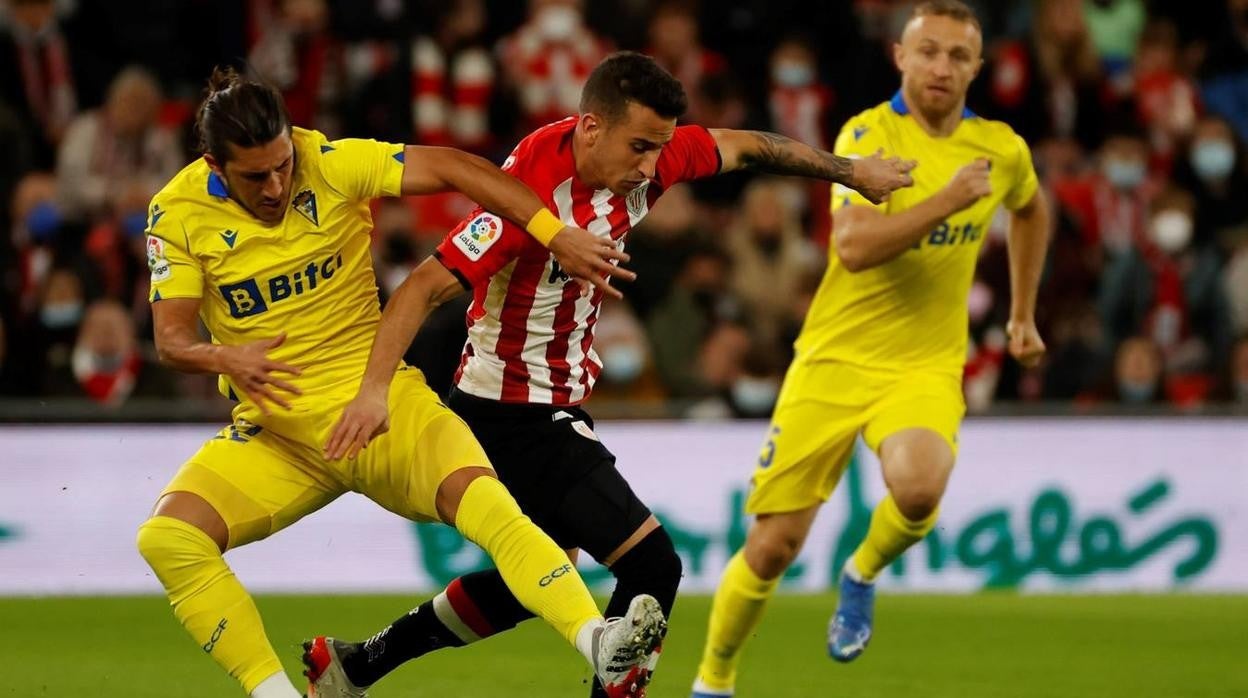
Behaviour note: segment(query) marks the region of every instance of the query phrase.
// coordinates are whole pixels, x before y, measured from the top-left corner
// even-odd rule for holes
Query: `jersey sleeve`
[[[323,141],[319,144],[321,169],[326,182],[349,199],[364,200],[380,197],[392,197],[401,195],[402,176],[405,165],[405,145],[367,139],[348,138],[327,142]]]
[[[869,157],[882,149],[886,157],[895,155],[883,129],[860,115],[847,122],[843,127],[834,145],[834,154],[842,157],[853,158]],[[863,206],[882,211],[886,209],[888,203],[874,204],[858,192],[840,183],[832,185],[832,208],[833,212],[849,206]]]
[[[1004,205],[1010,211],[1017,210],[1028,204],[1036,194],[1039,184],[1029,147],[1022,137],[1012,133],[1010,137],[1014,139],[1018,155],[1013,185],[1002,201]]]
[[[494,214],[479,208],[475,212],[452,229],[435,250],[435,257],[468,288],[474,288],[488,282],[489,278],[517,257],[527,244],[540,245],[525,230]]]
[[[665,145],[656,165],[656,178],[665,189],[678,183],[710,176],[717,174],[722,169],[722,159],[716,141],[706,128],[694,125],[677,127],[671,141]]]
[[[204,279],[202,266],[190,251],[189,237],[183,223],[178,217],[176,209],[167,209],[158,201],[154,201],[149,212],[148,225],[145,232],[147,261],[151,276],[149,301],[177,298],[202,298]]]

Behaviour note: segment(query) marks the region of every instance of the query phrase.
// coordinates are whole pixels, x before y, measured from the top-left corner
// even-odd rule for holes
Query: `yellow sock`
[[[888,494],[874,510],[866,537],[851,557],[853,568],[861,577],[863,581],[872,582],[884,568],[910,547],[924,538],[934,528],[940,509],[934,510],[925,520],[911,521],[902,514],[891,494]]]
[[[225,562],[215,542],[205,533],[193,525],[171,517],[155,516],[140,526],[137,539],[138,548],[166,589],[174,614],[199,647],[240,683],[249,695],[264,681],[284,671],[264,631],[258,611],[250,597]],[[291,685],[291,695],[299,695]]]
[[[459,504],[456,520],[457,529],[489,554],[508,587],[522,605],[554,627],[567,641],[575,646],[578,632],[588,622],[602,618],[590,593],[564,551],[523,513],[511,495],[499,481],[490,477],[478,477],[468,486]]]
[[[738,551],[728,563],[714,597],[704,651],[698,672],[698,680],[706,688],[717,691],[730,690],[734,685],[741,647],[757,626],[763,615],[767,602],[779,584],[780,578],[765,580],[758,577],[746,562],[743,551]]]

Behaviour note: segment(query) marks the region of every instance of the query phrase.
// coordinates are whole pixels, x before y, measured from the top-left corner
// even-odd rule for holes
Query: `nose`
[[[657,161],[661,151],[656,150],[646,154],[642,159],[638,169],[645,178],[654,178],[657,170]]]
[[[942,53],[936,59],[932,64],[932,68],[934,76],[940,78],[950,77],[952,74],[952,69],[951,62],[948,56]]]
[[[273,172],[266,181],[261,193],[266,199],[279,199],[283,192],[283,182],[279,173]]]

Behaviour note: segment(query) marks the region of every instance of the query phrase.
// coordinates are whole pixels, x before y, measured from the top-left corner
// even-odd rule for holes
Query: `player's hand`
[[[298,377],[302,372],[301,368],[269,359],[268,352],[282,344],[287,335],[283,333],[274,338],[231,346],[222,346],[220,350],[224,367],[222,372],[227,375],[234,387],[242,391],[266,415],[271,414],[269,403],[290,410],[290,405],[283,393],[297,397],[302,393],[297,387],[275,375],[282,373]]]
[[[1008,351],[1021,365],[1027,368],[1032,368],[1038,365],[1046,350],[1045,345],[1035,325],[1033,320],[1012,320],[1007,323]]]
[[[913,178],[909,173],[915,168],[916,162],[912,160],[902,160],[898,157],[884,158],[882,151],[878,151],[869,158],[859,158],[852,160],[852,182],[848,185],[856,190],[874,204],[884,203],[895,190],[913,185]]]
[[[990,179],[991,169],[989,160],[981,158],[961,168],[945,188],[944,192],[949,199],[955,212],[969,207],[981,198],[992,194],[992,188]]]
[[[324,450],[325,457],[333,461],[344,457],[353,458],[373,439],[387,432],[389,427],[388,399],[385,392],[362,390],[347,406],[333,428]]]
[[[580,228],[569,226],[563,228],[550,242],[549,248],[565,273],[582,285],[583,293],[589,293],[595,286],[609,296],[622,299],[623,295],[609,284],[609,277],[613,276],[628,281],[635,280],[636,274],[613,263],[626,263],[631,258],[608,241]]]

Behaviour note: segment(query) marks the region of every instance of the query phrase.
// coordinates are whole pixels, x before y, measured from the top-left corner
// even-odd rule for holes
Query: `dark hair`
[[[955,20],[972,24],[978,30],[983,31],[980,23],[973,10],[961,0],[928,0],[916,6],[911,15],[911,19],[928,16],[939,16],[948,17]]]
[[[591,73],[582,92],[580,107],[582,113],[593,112],[612,120],[624,114],[628,102],[635,102],[651,109],[660,116],[666,118],[679,118],[686,111],[688,102],[684,89],[680,82],[649,57],[635,52],[624,51],[615,53],[607,57]]]
[[[228,159],[230,143],[240,147],[252,147],[268,143],[284,132],[290,133],[291,125],[281,94],[273,87],[262,83],[244,79],[233,67],[216,67],[210,77],[203,101],[196,116],[195,126],[201,152],[211,154],[222,166]]]

